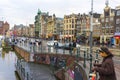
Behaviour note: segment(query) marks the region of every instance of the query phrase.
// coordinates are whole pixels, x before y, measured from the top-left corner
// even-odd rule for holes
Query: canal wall
[[[29,52],[26,50],[17,46],[14,46],[14,50],[23,58],[24,58],[26,62],[30,62],[30,52]]]
[[[79,61],[83,61],[83,58],[81,57],[79,57],[75,55],[72,56],[68,54],[63,54],[49,53],[37,53],[33,52],[35,53],[26,50],[17,46],[14,46],[15,51],[22,57],[26,60],[24,61],[31,62],[32,62],[44,64],[50,64],[50,61],[54,60],[53,61],[56,59],[57,62],[58,60],[58,62],[62,60],[65,60],[66,64],[66,66],[68,66],[72,63],[77,60]]]

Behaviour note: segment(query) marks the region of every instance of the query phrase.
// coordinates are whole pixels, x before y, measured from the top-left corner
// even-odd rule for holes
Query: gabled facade
[[[6,33],[9,29],[10,26],[8,22],[6,21],[7,22],[1,21],[0,22],[0,35],[6,35]]]
[[[118,6],[116,7],[115,18],[115,34],[114,32],[115,44],[116,46],[120,45],[120,6]]]
[[[76,36],[77,32],[76,34],[77,24],[77,19],[79,15],[80,14],[76,14],[72,13],[74,14],[66,15],[64,17],[64,27],[63,28],[64,32],[63,30],[64,35],[64,39],[67,41],[73,41],[71,40],[76,39]]]
[[[115,18],[114,20],[115,14],[115,9],[111,9],[108,5],[108,0],[106,3],[106,7],[104,9],[104,13],[100,16],[101,24],[101,30],[100,43],[104,43],[104,44],[108,42],[109,40],[110,42],[112,38],[113,38],[115,26],[114,24],[115,22],[114,23]],[[114,42],[110,43],[113,44],[114,44]]]

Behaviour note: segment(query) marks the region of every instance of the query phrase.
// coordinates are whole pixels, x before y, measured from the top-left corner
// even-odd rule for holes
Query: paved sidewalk
[[[117,56],[120,55],[120,48],[111,47],[109,48],[108,46],[109,50],[113,53],[112,54]],[[93,51],[95,51],[101,47],[99,46],[93,46]],[[83,48],[89,48],[91,47],[87,46],[82,45]]]

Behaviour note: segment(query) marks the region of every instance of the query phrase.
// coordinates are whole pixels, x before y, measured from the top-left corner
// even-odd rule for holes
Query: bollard
[[[91,68],[92,70],[92,54],[90,54],[90,72],[89,73],[93,72],[92,71]]]
[[[87,48],[87,59],[89,59],[89,48]]]
[[[86,51],[84,51],[84,62],[83,65],[85,69],[86,67]]]

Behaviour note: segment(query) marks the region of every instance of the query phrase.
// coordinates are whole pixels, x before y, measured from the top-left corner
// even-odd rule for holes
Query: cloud
[[[30,23],[34,23],[34,19],[37,14],[38,8],[43,12],[49,12],[50,15],[54,14],[58,17],[62,17],[63,19],[64,15],[68,15],[72,13],[76,13],[74,14],[81,13],[86,13],[86,14],[91,11],[91,0],[1,0],[0,5],[0,18],[3,17],[3,19],[8,21],[11,25],[12,28],[14,24],[25,24],[25,25]],[[105,6],[105,0],[93,0],[93,8],[94,12],[104,13],[103,12],[103,10]],[[120,4],[120,0],[119,2],[116,0],[109,0],[110,7],[115,8],[115,6],[119,5]]]

